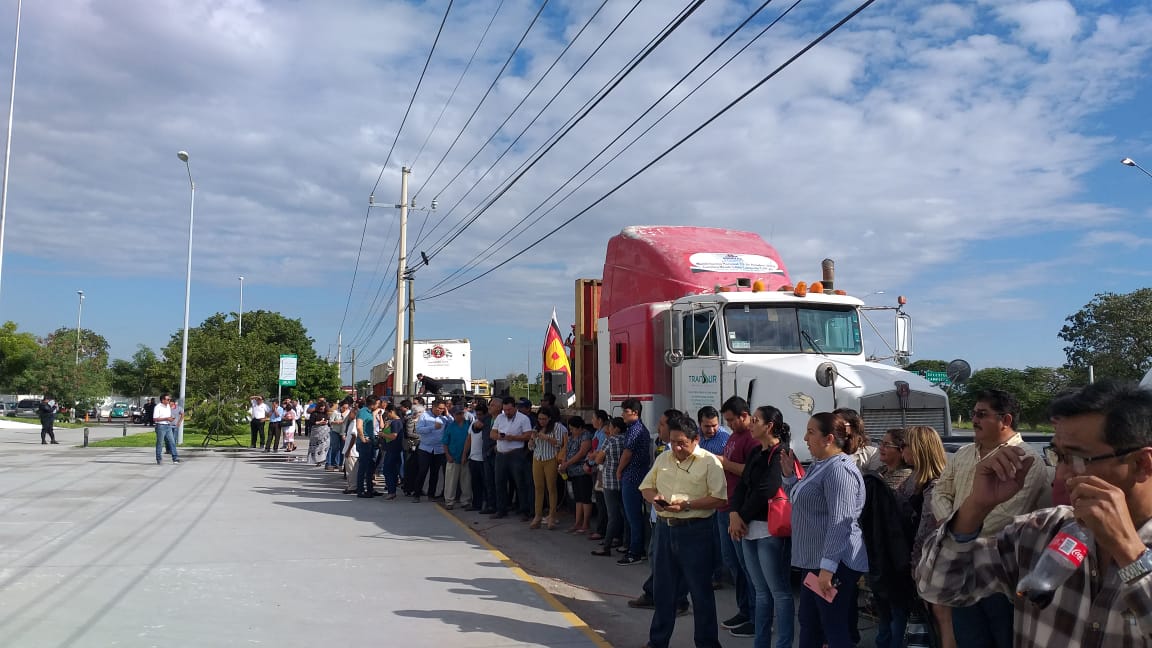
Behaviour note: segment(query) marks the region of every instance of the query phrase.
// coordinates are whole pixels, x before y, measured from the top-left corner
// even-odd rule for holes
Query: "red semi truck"
[[[576,324],[573,345],[576,408],[587,411],[599,408],[618,414],[623,399],[638,398],[644,404],[643,419],[651,431],[663,410],[674,407],[693,415],[704,405],[718,407],[733,394],[745,397],[753,407],[770,404],[780,408],[795,435],[794,449],[803,460],[808,452],[799,441],[811,413],[849,406],[861,412],[872,435],[891,427],[928,424],[949,435],[948,397],[924,377],[865,358],[860,321],[864,302],[836,288],[832,261],[824,260],[822,281],[794,284],[776,250],[755,233],[705,227],[631,226],[609,240],[602,279],[579,279],[576,283]],[[897,356],[906,359],[911,352],[910,318],[897,308]]]

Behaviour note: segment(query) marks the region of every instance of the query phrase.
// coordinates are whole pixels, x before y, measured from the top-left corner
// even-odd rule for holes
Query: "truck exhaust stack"
[[[835,263],[832,259],[826,258],[821,262],[822,272],[822,283],[825,294],[832,294],[835,288],[834,284],[835,274]]]

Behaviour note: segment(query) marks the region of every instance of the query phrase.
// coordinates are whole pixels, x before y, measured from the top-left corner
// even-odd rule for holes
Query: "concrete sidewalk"
[[[76,448],[71,445],[82,430],[60,430],[61,446],[40,446],[37,430],[2,429],[0,433],[0,632],[5,646],[227,646],[248,645],[307,646],[366,642],[418,646],[603,646],[608,645],[527,576],[438,507],[343,496],[334,488],[333,474],[265,453],[181,450],[182,465],[156,465],[152,448]]]

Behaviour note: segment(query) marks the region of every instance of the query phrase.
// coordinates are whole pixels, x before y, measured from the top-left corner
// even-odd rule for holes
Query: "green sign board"
[[[923,374],[925,378],[934,384],[939,385],[949,385],[950,381],[946,372],[938,371],[925,371]]]
[[[287,355],[281,354],[279,362],[279,379],[278,381],[280,386],[296,386],[297,378],[297,366],[298,356],[294,354]]]

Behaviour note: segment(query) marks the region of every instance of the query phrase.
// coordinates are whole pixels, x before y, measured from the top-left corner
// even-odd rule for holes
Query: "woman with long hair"
[[[792,648],[795,615],[790,578],[790,538],[771,536],[767,522],[769,503],[783,485],[781,466],[782,456],[790,441],[789,427],[779,410],[772,406],[761,406],[755,410],[751,420],[751,435],[761,445],[748,455],[740,480],[734,492],[730,494],[729,533],[733,540],[740,541],[747,573],[755,591],[754,620],[755,631],[754,648],[769,648],[775,621],[777,648]]]
[[[901,486],[899,494],[905,505],[907,528],[912,529],[912,543],[911,564],[914,570],[921,558],[924,542],[936,530],[938,523],[932,511],[931,503],[933,490],[947,463],[945,451],[939,433],[931,426],[914,426],[908,429],[903,454],[904,461],[912,468],[912,474]],[[941,648],[957,648],[953,631],[951,607],[926,603],[934,620]]]
[[[871,439],[867,433],[864,420],[856,409],[849,408],[839,408],[831,412],[842,418],[848,428],[858,440],[858,445],[856,451],[850,453],[860,471],[877,470],[880,466],[880,459],[878,449],[871,444]]]
[[[557,488],[558,466],[557,452],[565,443],[564,427],[559,423],[559,412],[553,407],[540,407],[537,417],[538,424],[529,442],[533,454],[532,471],[535,490],[535,514],[528,528],[539,529],[543,521],[549,530],[555,529],[558,513],[558,492]],[[546,494],[551,516],[545,520],[543,514]]]
[[[855,645],[851,637],[859,578],[868,568],[867,554],[858,521],[865,502],[865,491],[863,478],[852,456],[860,448],[861,436],[839,415],[829,412],[813,414],[808,423],[804,440],[814,461],[802,479],[796,480],[791,452],[782,458],[781,471],[792,502],[792,565],[802,570],[806,586],[801,588],[798,613],[800,625],[799,644],[800,648],[850,648]]]
[[[904,460],[903,453],[906,446],[906,431],[901,428],[893,428],[886,431],[877,454],[880,464],[876,471],[888,487],[896,492],[912,473],[912,467]]]
[[[593,434],[585,428],[583,418],[573,416],[568,423],[569,430],[566,445],[560,457],[560,462],[557,468],[566,478],[572,486],[573,498],[575,502],[575,522],[568,532],[582,534],[588,531],[592,508],[593,477],[584,471],[584,461],[591,449]],[[550,499],[550,506],[555,507],[555,501]]]

